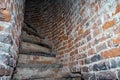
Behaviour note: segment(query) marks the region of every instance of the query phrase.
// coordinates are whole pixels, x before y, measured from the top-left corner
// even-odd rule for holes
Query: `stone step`
[[[29,35],[33,35],[38,37],[42,39],[44,39],[46,37],[39,34],[39,33],[31,28],[25,23],[23,25],[23,30],[27,32]]]
[[[57,68],[55,69],[48,69],[43,71],[39,69],[33,68],[17,68],[14,75],[13,80],[37,80],[35,79],[40,80],[38,79],[42,80],[43,79],[44,80],[45,78],[48,79],[48,78],[52,80],[51,78],[54,77],[54,74],[55,76],[58,70]]]
[[[19,58],[18,63],[32,63],[30,64],[34,63],[38,64],[43,63],[50,64],[58,62],[56,61],[58,60],[54,57],[49,57],[36,55],[31,55],[19,54]]]
[[[17,68],[34,68],[43,70],[44,69],[57,68],[61,68],[63,66],[60,64],[55,63],[53,64],[32,64],[22,63],[18,63],[17,66]]]
[[[23,31],[22,30],[21,39],[22,41],[31,43],[40,45],[51,49],[52,47],[52,46],[51,42],[46,39],[42,39],[36,36],[27,34],[27,32]]]
[[[54,77],[55,74],[56,76],[56,74],[62,66],[61,64],[57,63],[56,64],[57,60],[55,57],[50,57],[46,56],[48,57],[45,56],[33,55],[19,54],[19,58],[18,62],[14,75],[14,79],[11,80],[48,80],[46,79],[54,80],[54,79],[50,77]]]
[[[36,52],[40,52],[51,53],[50,49],[36,44],[25,42],[21,42],[20,53],[30,53],[34,52],[32,53]]]

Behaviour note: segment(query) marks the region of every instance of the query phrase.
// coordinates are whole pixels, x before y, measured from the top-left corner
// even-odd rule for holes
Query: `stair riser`
[[[31,55],[19,54],[19,58],[18,62],[21,63],[29,63],[33,64],[31,63],[36,64],[34,63],[38,64],[42,63],[43,64],[52,64],[57,62],[57,59],[53,57],[51,57],[39,56]]]

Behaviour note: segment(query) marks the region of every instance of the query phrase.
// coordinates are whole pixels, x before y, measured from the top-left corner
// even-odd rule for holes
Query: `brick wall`
[[[97,80],[108,79],[106,80],[113,79],[111,80],[120,78],[120,68],[119,70],[120,64],[120,56],[119,58],[120,52],[120,23],[119,25],[120,17],[120,0],[111,0],[113,1],[107,0],[54,0],[54,2],[42,2],[38,9],[38,5],[33,5],[37,7],[32,12],[28,9],[27,11],[30,12],[32,13],[31,14],[27,14],[25,15],[32,15],[25,19],[29,19],[31,24],[33,22],[35,26],[39,26],[37,30],[40,30],[40,34],[43,32],[45,36],[47,36],[52,42],[54,46],[53,51],[53,52],[57,54],[57,57],[59,60],[64,66],[61,70],[60,73],[76,72],[80,72],[82,73],[82,77],[87,80],[92,80],[99,79]],[[38,11],[41,15],[37,15]],[[34,15],[33,13],[37,13]]]
[[[0,0],[0,80],[8,80],[10,79],[13,72],[14,68],[16,65],[16,61],[18,57],[19,47],[19,40],[21,39],[19,39],[21,32],[22,23],[23,19],[23,11],[24,5],[23,7],[24,0]]]
[[[119,25],[120,17],[119,11],[120,5],[120,0],[112,1],[107,0],[103,1],[89,0],[88,1],[82,0],[75,0],[68,1],[70,0],[63,1],[59,1],[59,0],[54,4],[53,11],[53,15],[56,17],[51,20],[54,25],[53,25],[49,28],[51,29],[46,29],[46,32],[51,32],[45,34],[51,34],[49,33],[53,34],[48,36],[52,41],[54,45],[54,52],[57,53],[57,57],[59,60],[64,66],[61,70],[61,72],[65,73],[66,72],[81,72],[84,79],[88,80],[88,79],[92,80],[99,79],[116,79],[120,78],[119,65],[120,59],[119,57],[120,53],[120,49],[119,42],[120,44],[119,38],[120,32],[119,34],[120,29]]]

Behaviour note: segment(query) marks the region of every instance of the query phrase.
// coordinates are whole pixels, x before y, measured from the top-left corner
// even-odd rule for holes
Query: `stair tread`
[[[50,53],[51,51],[51,49],[45,47],[35,44],[27,42],[21,42],[20,53],[25,52],[26,53],[37,52],[41,52]]]
[[[37,78],[37,79],[46,78],[50,78],[56,74],[56,73],[55,69],[47,69],[43,71],[39,69],[23,68],[25,69],[21,68],[17,68],[16,72],[18,72],[14,75],[14,79],[16,79],[23,80],[21,79],[33,80]],[[57,68],[57,70],[58,70],[58,69]]]
[[[60,64],[55,63],[53,64],[32,64],[22,63],[18,63],[17,65],[17,69],[18,67],[25,68],[38,68],[36,69],[45,68],[61,68],[63,66]]]

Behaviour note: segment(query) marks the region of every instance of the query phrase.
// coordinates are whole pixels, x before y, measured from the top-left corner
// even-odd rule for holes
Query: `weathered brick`
[[[112,59],[114,60],[107,60],[110,62],[105,62],[107,58],[109,58],[108,56],[112,56],[110,58],[115,57],[117,56],[118,58],[120,51],[116,49],[115,51],[110,51],[116,47],[120,47],[119,46],[119,39],[115,38],[117,34],[118,36],[119,34],[119,28],[115,29],[111,28],[114,26],[115,27],[119,27],[119,24],[116,22],[119,22],[119,11],[119,5],[117,1],[107,1],[87,0],[89,1],[81,0],[75,0],[70,1],[68,0],[64,0],[59,2],[59,0],[57,0],[53,3],[55,4],[54,6],[51,2],[53,1],[48,1],[49,5],[48,7],[47,3],[41,3],[41,6],[45,6],[46,8],[47,9],[41,8],[37,10],[33,8],[32,8],[34,4],[33,3],[35,2],[31,2],[29,6],[31,6],[32,7],[27,7],[25,14],[25,21],[28,21],[31,25],[35,25],[38,30],[39,34],[44,34],[47,39],[51,41],[52,41],[54,47],[52,50],[56,52],[58,57],[57,57],[59,62],[60,61],[63,65],[63,69],[62,67],[60,71],[64,73],[66,72],[68,67],[69,67],[71,72],[75,72],[77,68],[81,68],[81,71],[86,72],[88,72],[82,76],[85,80],[103,80],[105,80],[103,79],[109,80],[108,77],[112,80],[113,77],[114,76],[104,71],[111,71],[108,69],[113,68],[118,68],[119,66],[119,61],[115,58]],[[111,10],[114,11],[115,7],[116,4],[116,10],[114,14],[115,15],[116,13],[116,16],[111,16]],[[37,15],[34,15],[36,12],[41,14]],[[87,67],[80,67],[83,66],[89,66],[89,70]],[[39,60],[37,57],[33,59],[35,60]],[[96,73],[105,72],[104,74],[100,73],[101,74]],[[39,5],[35,5],[37,9]],[[95,73],[97,75],[97,79],[95,77]],[[112,19],[117,18],[117,21]],[[43,63],[49,63],[44,61],[43,61]],[[14,34],[14,38],[17,38]],[[79,52],[75,51],[79,49]],[[117,46],[112,45],[117,44]],[[107,73],[109,75],[106,77]],[[31,13],[31,9],[33,10]],[[17,20],[14,21],[17,22]],[[109,29],[109,31],[106,30]]]
[[[117,27],[113,29],[115,34],[120,34],[120,26],[117,26]]]
[[[84,33],[84,37],[85,37],[90,33],[90,29],[86,30]]]
[[[116,21],[113,20],[105,22],[103,26],[103,30],[105,30],[113,26],[114,24],[115,26],[115,22]]]
[[[98,35],[98,33],[99,35],[101,31],[99,30],[101,29],[96,29],[93,31],[93,35],[94,37]]]
[[[11,56],[12,58],[16,58],[14,57],[19,55],[18,54],[19,44],[18,44],[20,39],[21,29],[23,21],[23,4],[24,0],[22,1],[16,1],[4,0],[0,0],[0,38],[1,36],[0,41],[0,61],[2,65],[4,65],[2,68],[0,65],[0,79],[6,80],[10,80],[13,70],[13,67],[15,67],[15,65],[17,58],[14,62],[14,60],[11,60]]]
[[[117,4],[115,13],[111,14],[114,15],[120,12],[120,4]]]
[[[78,35],[84,34],[83,33],[83,29],[80,28],[79,32],[78,30]]]
[[[85,64],[87,64],[91,63],[91,60],[88,58],[85,59]]]
[[[88,35],[87,40],[88,41],[90,41],[92,39],[91,35]]]
[[[68,35],[64,35],[63,38],[64,40],[68,40]]]
[[[88,55],[92,55],[96,53],[94,48],[93,48],[88,51]]]
[[[77,56],[79,60],[80,59],[87,57],[86,56],[85,54],[80,54]]]
[[[0,21],[10,21],[11,17],[10,12],[7,10],[0,10]]]
[[[99,72],[96,74],[96,78],[100,80],[112,80],[117,79],[115,72],[107,71],[103,71],[105,72]]]
[[[4,76],[5,74],[5,67],[1,65],[0,66],[0,76]]]
[[[82,75],[83,79],[88,80],[96,80],[95,74],[93,73],[94,74],[88,73],[82,73]]]
[[[6,65],[9,65],[10,61],[10,56],[5,54],[0,54],[0,61],[4,62]]]
[[[89,71],[88,68],[89,70],[88,66],[84,66],[81,68],[82,72],[88,72]]]
[[[117,57],[116,62],[116,66],[120,67],[120,57]]]
[[[79,64],[82,65],[85,63],[84,60],[79,60]]]
[[[84,8],[80,11],[80,15],[82,15],[83,14],[85,9]]]
[[[101,62],[97,64],[94,64],[93,67],[94,72],[95,71],[106,70],[110,68],[109,65],[108,66],[106,62]]]
[[[5,76],[10,76],[13,71],[11,68],[7,68],[5,71]]]
[[[101,58],[101,56],[99,55],[95,55],[91,57],[91,62],[99,61]]]
[[[116,38],[112,39],[113,44],[117,45],[120,44],[120,37],[119,36]]]
[[[4,26],[0,26],[0,31],[3,31],[4,30]]]
[[[120,48],[113,48],[107,51],[102,52],[101,56],[104,58],[110,58],[119,56],[120,55],[119,51],[120,53]]]
[[[96,51],[99,52],[102,50],[106,49],[107,47],[105,43],[101,43],[103,44],[98,44],[100,45],[96,46]]]
[[[0,34],[1,37],[0,42],[1,42],[13,45],[13,41],[10,35],[8,34]]]

